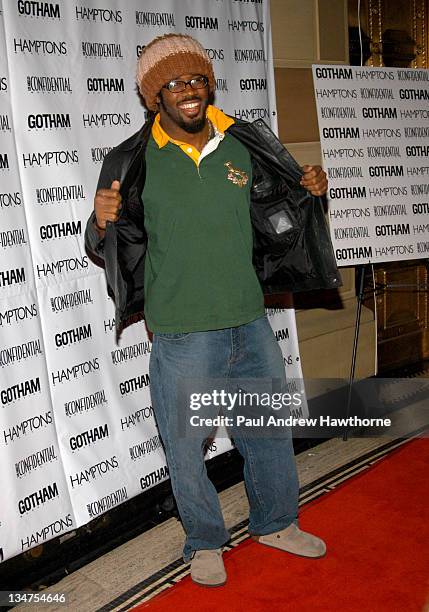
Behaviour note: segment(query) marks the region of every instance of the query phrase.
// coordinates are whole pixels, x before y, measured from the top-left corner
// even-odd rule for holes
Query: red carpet
[[[210,589],[193,584],[189,577],[136,609],[152,612],[175,612],[199,610],[213,610],[233,612],[269,612],[290,610],[294,612],[421,612],[429,609],[429,439],[419,439],[407,443],[359,475],[301,509],[300,524],[302,528],[316,533],[325,539],[329,550],[325,558],[316,560],[299,558],[258,544],[248,540],[224,555],[229,580],[225,586]]]

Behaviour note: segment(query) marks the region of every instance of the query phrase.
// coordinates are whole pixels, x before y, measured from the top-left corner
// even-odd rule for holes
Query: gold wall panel
[[[398,66],[403,65],[416,68],[428,68],[428,0],[361,0],[361,28],[371,39],[371,56],[366,63],[371,66],[383,66],[385,63],[383,59],[383,35],[387,31],[395,31],[404,33],[415,43],[412,45],[416,58],[409,62],[403,62],[398,58],[397,64],[389,64]],[[349,26],[358,26],[357,0],[348,0]]]
[[[385,340],[398,337],[400,335],[418,331],[423,328],[427,327],[427,290],[425,289],[427,281],[427,273],[426,268],[423,264],[411,265],[407,263],[396,262],[391,264],[385,264],[375,272],[376,285],[380,286],[381,290],[377,292],[377,307],[379,327],[379,336],[381,340]]]
[[[428,13],[429,5],[428,0],[412,0],[412,18],[413,38],[416,42],[416,51],[417,55],[416,59],[413,63],[413,67],[427,68],[429,67],[428,60]]]
[[[420,361],[429,357],[428,299],[427,285],[428,281],[428,271],[424,262],[414,261],[398,262],[375,265],[377,322],[378,358],[379,371],[384,372],[396,367],[406,365]],[[366,292],[372,291],[372,281],[368,280],[366,284]],[[367,303],[368,307],[372,308],[371,304]]]
[[[279,137],[282,142],[303,142],[319,140],[319,134],[311,68],[275,68],[275,78],[277,105]]]
[[[288,142],[286,146],[288,150],[291,154],[297,161],[301,165],[307,164],[314,165],[322,165],[320,141],[315,141],[313,142],[304,142],[302,143]]]
[[[299,64],[310,64],[317,59],[316,12],[315,0],[270,0],[273,49],[274,64],[279,66],[284,65],[291,65],[295,62]]]
[[[385,372],[392,368],[413,363],[429,357],[427,269],[423,261],[402,261],[375,265],[375,277],[378,284],[376,301],[377,309],[378,358],[379,371]],[[370,47],[371,55],[366,63],[373,66],[390,66],[428,68],[428,0],[361,0],[361,30],[371,38]],[[349,0],[349,27],[356,27],[358,23],[356,0]],[[366,288],[369,292],[372,287],[372,279],[367,279]]]
[[[424,336],[419,332],[398,336],[395,340],[383,341],[378,340],[378,371],[382,374],[396,368],[419,362],[427,358],[427,347],[425,351],[425,343]]]
[[[333,62],[338,63],[342,61],[348,64],[348,41],[347,30],[344,26],[347,22],[347,3],[343,0],[318,0],[318,10],[319,56],[318,58],[321,63],[328,62]]]

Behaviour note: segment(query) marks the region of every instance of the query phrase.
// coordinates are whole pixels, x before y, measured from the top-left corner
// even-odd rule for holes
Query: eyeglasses
[[[180,80],[173,80],[162,87],[173,93],[178,93],[184,91],[189,84],[193,90],[201,89],[207,87],[208,83],[208,78],[204,76],[197,76],[188,81]]]

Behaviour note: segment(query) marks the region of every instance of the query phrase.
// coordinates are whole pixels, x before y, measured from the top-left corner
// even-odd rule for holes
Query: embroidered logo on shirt
[[[242,188],[242,187],[246,185],[248,181],[248,177],[247,173],[241,170],[237,169],[232,166],[232,162],[229,161],[224,164],[228,171],[227,179],[231,181],[235,184]]]

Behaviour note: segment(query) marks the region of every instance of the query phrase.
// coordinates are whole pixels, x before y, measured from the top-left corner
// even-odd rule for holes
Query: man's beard
[[[194,134],[200,132],[204,129],[206,123],[206,119],[205,115],[200,119],[194,119],[189,122],[184,121],[179,115],[173,115],[165,104],[161,95],[160,103],[165,113],[182,129],[188,133]],[[192,99],[188,100],[192,102]]]

